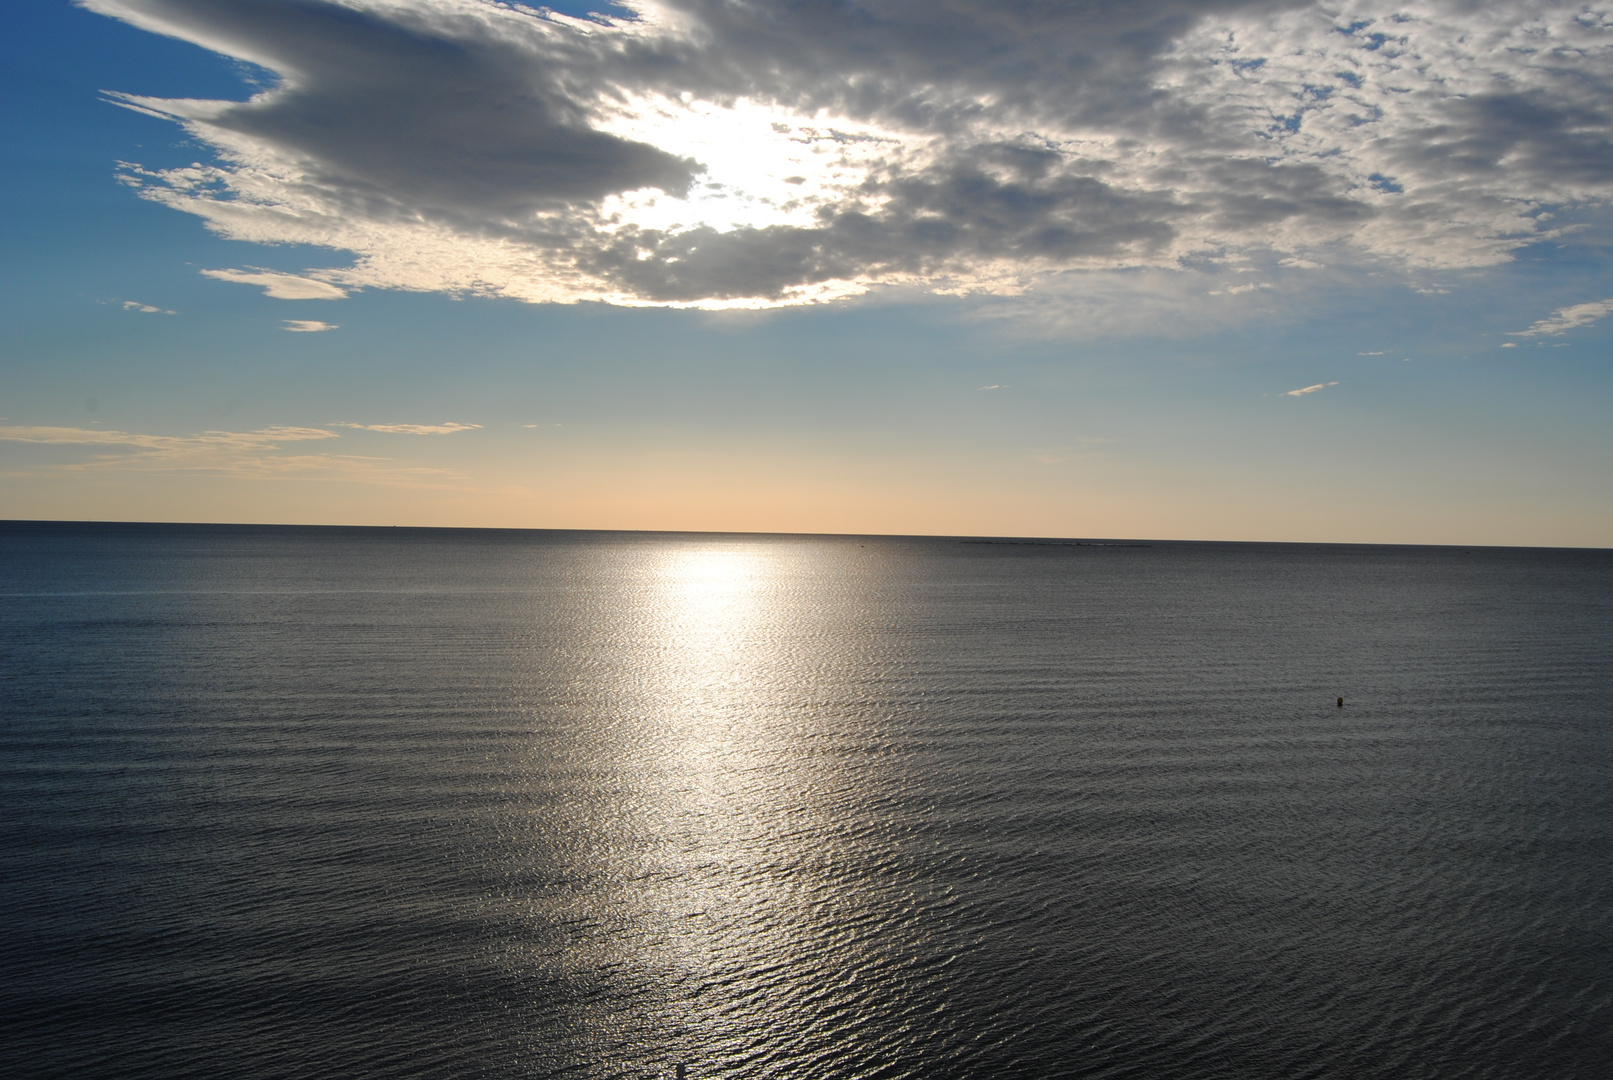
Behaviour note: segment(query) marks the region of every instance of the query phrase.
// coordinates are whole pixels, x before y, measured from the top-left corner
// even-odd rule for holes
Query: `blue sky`
[[[1613,21],[1592,5],[1362,5],[1137,3],[1116,18],[1104,5],[678,4],[622,10],[595,24],[465,0],[226,2],[220,0],[20,0],[5,13],[5,285],[0,301],[0,517],[1598,545],[1613,543],[1608,197],[1613,191]]]

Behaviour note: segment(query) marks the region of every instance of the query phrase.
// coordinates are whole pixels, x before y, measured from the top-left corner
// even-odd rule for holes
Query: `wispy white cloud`
[[[1385,350],[1376,350],[1378,351],[1359,352],[1355,355],[1362,356],[1380,356],[1385,355]]]
[[[174,315],[178,312],[131,300],[123,301],[121,307],[127,311],[136,311],[141,313]]]
[[[1314,268],[1338,251],[1401,268],[1485,266],[1520,246],[1566,233],[1551,221],[1554,207],[1602,204],[1613,195],[1613,15],[1557,0],[1410,0],[1392,5],[1364,0],[1134,0],[1126,4],[1047,4],[1032,0],[955,0],[944,5],[848,0],[831,8],[760,0],[628,0],[615,16],[580,20],[521,5],[468,0],[232,0],[78,0],[86,7],[278,72],[281,83],[241,103],[111,95],[115,103],[176,121],[216,151],[215,163],[123,173],[148,198],[202,217],[222,235],[253,242],[310,244],[357,253],[353,266],[298,275],[211,270],[287,299],[338,298],[346,288],[371,287],[715,308],[813,302],[893,285],[949,293],[1013,293],[1058,272],[1188,267],[1241,252],[1264,252],[1285,268]]]
[[[1327,388],[1339,385],[1339,381],[1331,381],[1329,382],[1314,384],[1297,389],[1284,392],[1284,396],[1300,397],[1320,391]]]
[[[0,426],[0,441],[59,444],[115,445],[162,452],[178,452],[201,446],[253,449],[273,448],[284,442],[337,438],[336,433],[324,429],[283,426],[271,427],[252,432],[211,431],[189,436],[171,436],[133,433],[121,431],[51,426]]]
[[[1613,298],[1604,300],[1565,307],[1556,310],[1551,316],[1537,321],[1524,331],[1514,332],[1511,336],[1527,337],[1545,335],[1559,335],[1573,329],[1591,325],[1613,312]]]
[[[463,431],[480,429],[484,425],[449,422],[433,425],[409,424],[362,424],[342,421],[334,426],[367,431],[396,434],[429,435],[445,435]]]
[[[284,319],[282,329],[292,332],[324,332],[339,329],[339,325],[316,320],[296,319]]]
[[[1006,386],[1001,384],[991,384],[993,385],[982,386],[977,388],[977,391],[991,391],[1006,388]]]
[[[91,457],[63,467],[78,468],[196,469],[206,471],[266,471],[286,466],[293,458],[278,453],[283,445],[337,438],[335,433],[324,429],[283,426],[272,427],[250,432],[209,431],[191,435],[179,436],[57,426],[0,426],[0,441],[96,448]]]
[[[226,269],[205,269],[201,271],[202,275],[220,280],[262,287],[266,295],[272,298],[285,300],[340,299],[347,297],[347,291],[328,282],[309,277],[252,268],[248,270]]]
[[[83,449],[81,455],[71,460],[20,470],[13,469],[11,474],[98,471],[181,472],[213,473],[246,478],[294,475],[314,479],[369,482],[393,485],[420,485],[460,475],[452,470],[427,466],[401,465],[380,457],[286,450],[287,445],[316,443],[339,438],[338,433],[322,428],[276,426],[249,432],[209,431],[183,436],[57,426],[12,426],[0,426],[0,442],[24,443]]]

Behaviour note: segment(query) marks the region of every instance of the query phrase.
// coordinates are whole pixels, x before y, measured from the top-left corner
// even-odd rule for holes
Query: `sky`
[[[546,8],[469,0],[14,0],[0,14],[0,154],[0,518],[1588,546],[1613,544],[1613,3],[1236,0],[838,0],[686,0]]]

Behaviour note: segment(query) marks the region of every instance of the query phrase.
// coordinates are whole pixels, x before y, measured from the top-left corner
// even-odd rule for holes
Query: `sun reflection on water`
[[[632,890],[629,901],[643,921],[646,947],[637,959],[682,992],[667,996],[667,1022],[685,1035],[679,1040],[719,1056],[762,1036],[782,985],[777,973],[811,963],[834,946],[833,883],[823,879],[835,810],[825,791],[842,787],[834,758],[814,753],[814,727],[826,719],[812,692],[816,672],[841,664],[834,654],[856,636],[839,623],[849,612],[825,601],[824,572],[805,552],[777,542],[698,547],[671,553],[655,568],[644,630],[653,639],[652,661],[641,674],[642,767],[658,788],[645,807],[654,867]]]
[[[525,827],[535,829],[529,873],[552,884],[521,916],[533,933],[531,948],[510,959],[531,978],[599,988],[599,997],[565,1013],[575,1024],[575,1045],[543,1051],[601,1063],[651,1044],[705,1063],[751,1070],[758,1047],[842,1039],[838,1018],[812,1004],[821,991],[842,1002],[862,1000],[886,967],[911,955],[911,911],[945,901],[911,895],[911,873],[895,870],[911,829],[895,806],[901,766],[889,743],[889,706],[870,712],[869,701],[891,691],[892,641],[877,619],[883,589],[860,547],[769,538],[704,539],[625,546],[584,572],[612,588],[591,590],[573,625],[590,629],[538,662],[567,669],[564,723],[535,731],[530,780],[542,788]]]
[[[800,879],[801,838],[815,832],[812,785],[822,781],[820,766],[804,743],[814,711],[804,693],[831,637],[821,624],[829,611],[812,581],[823,582],[822,555],[776,540],[702,540],[624,551],[607,575],[618,583],[607,637],[573,647],[576,722],[566,726],[562,741],[534,749],[535,773],[552,772],[556,753],[568,760],[566,788],[554,793],[571,811],[539,810],[533,820],[567,817],[577,833],[563,842],[567,865],[554,868],[555,878],[568,884],[543,908],[530,910],[531,926],[574,926],[561,953],[533,951],[526,962],[539,972],[558,962],[568,979],[633,988],[631,1008],[602,1001],[578,1014],[587,1018],[573,1053],[596,1061],[650,1038],[710,1059],[750,1040],[764,1021],[757,975],[802,954],[812,913]]]

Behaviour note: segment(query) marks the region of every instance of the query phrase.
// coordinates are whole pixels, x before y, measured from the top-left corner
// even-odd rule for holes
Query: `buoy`
[[[1337,707],[1344,707],[1344,700],[1342,696],[1337,698]]]

